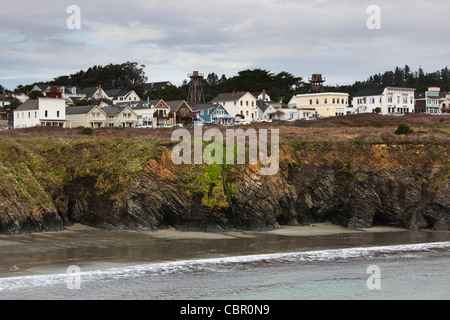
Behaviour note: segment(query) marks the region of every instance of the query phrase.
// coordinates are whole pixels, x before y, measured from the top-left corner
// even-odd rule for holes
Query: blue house
[[[197,113],[197,118],[201,121],[208,124],[225,125],[231,125],[235,123],[235,117],[231,116],[222,105],[212,104],[192,104],[191,107],[194,112]]]

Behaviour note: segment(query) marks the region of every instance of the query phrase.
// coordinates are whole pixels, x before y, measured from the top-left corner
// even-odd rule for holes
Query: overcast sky
[[[9,89],[39,81],[48,81],[60,75],[67,75],[93,66],[132,61],[144,65],[149,82],[170,81],[179,86],[191,71],[199,71],[206,75],[212,72],[229,77],[236,75],[238,71],[250,68],[261,68],[276,73],[285,71],[306,79],[313,73],[323,73],[328,85],[351,84],[358,80],[366,80],[370,75],[408,64],[414,72],[421,66],[425,72],[433,72],[447,66],[450,60],[450,0],[436,0],[365,1],[357,0],[181,0],[150,1],[134,0],[121,1],[83,0],[36,1],[15,0],[1,3],[0,9],[0,84]],[[72,16],[66,12],[69,5],[77,5],[81,11],[81,28],[72,30],[67,27],[67,20]],[[373,17],[367,10],[370,5],[377,5],[381,10],[381,29],[369,29],[366,22]]]

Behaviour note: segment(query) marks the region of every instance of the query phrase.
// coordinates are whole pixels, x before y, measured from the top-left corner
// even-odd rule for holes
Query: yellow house
[[[331,117],[338,116],[346,114],[346,110],[349,104],[349,94],[345,93],[326,92],[322,93],[301,94],[296,96],[297,109],[302,110],[309,110],[314,109],[316,113],[316,116],[323,117]]]

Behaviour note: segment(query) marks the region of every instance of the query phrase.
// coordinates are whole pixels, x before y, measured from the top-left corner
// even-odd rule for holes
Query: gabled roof
[[[119,97],[125,97],[127,96],[133,92],[133,90],[122,90],[118,91],[114,96],[114,99],[117,99]]]
[[[257,107],[264,113],[271,105],[265,101],[261,100],[258,100],[256,103]]]
[[[166,103],[173,112],[177,112],[181,107],[184,103],[192,112],[192,109],[188,103],[184,100],[177,100],[175,101],[165,101]]]
[[[47,84],[40,84],[36,85],[32,88],[37,87],[42,91],[45,92],[45,90],[51,85]]]
[[[121,91],[120,89],[113,89],[109,90],[105,90],[105,93],[110,97],[114,97],[117,93]]]
[[[119,107],[113,106],[115,107],[107,107],[100,109],[103,111],[109,116],[113,116],[120,115],[126,108],[130,108],[130,110],[132,110],[129,106],[125,106]]]
[[[155,90],[164,88],[165,86],[172,85],[172,83],[168,81],[162,81],[164,82],[160,82],[148,83],[142,84],[143,89],[146,91],[151,90]]]
[[[202,110],[216,109],[217,108],[222,105],[211,104],[213,103],[209,103],[205,104],[190,104],[191,109],[195,112]]]
[[[39,110],[39,101],[38,99],[34,99],[32,100],[28,100],[26,101],[18,107],[15,111],[24,111],[35,110]]]
[[[87,106],[78,106],[66,107],[66,115],[74,115],[87,114],[93,109],[98,106],[93,105],[89,105]]]
[[[354,96],[355,97],[360,97],[377,96],[381,96],[383,93],[385,89],[384,88],[380,88],[378,89],[366,89],[358,91]]]
[[[230,101],[236,101],[238,100],[248,93],[249,92],[237,92],[233,93],[223,93],[218,95],[213,101],[213,102]]]
[[[87,97],[91,97],[97,92],[98,88],[99,87],[88,87],[90,88],[86,88],[82,91],[86,94]]]

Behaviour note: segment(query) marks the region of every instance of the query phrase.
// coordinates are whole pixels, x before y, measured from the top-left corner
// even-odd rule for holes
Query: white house
[[[263,92],[254,92],[252,93],[254,97],[258,100],[269,101],[271,101],[271,97],[267,94],[265,90],[261,91]]]
[[[227,111],[231,116],[235,117],[237,122],[240,120],[249,121],[255,121],[259,119],[257,104],[257,100],[255,96],[248,92],[237,92],[233,91],[232,93],[226,93],[220,94],[211,102],[214,104],[221,104]]]
[[[390,114],[402,114],[413,113],[415,108],[415,102],[414,97],[415,89],[405,88],[388,87],[383,89],[374,89],[362,90],[356,93],[354,96],[352,104],[352,108],[350,108],[349,113],[375,113],[377,108],[381,108],[381,114],[387,115]]]
[[[294,121],[298,120],[299,114],[297,108],[283,108],[281,103],[271,102],[273,101],[268,101],[258,100],[257,104],[259,112],[259,119],[262,121],[274,120],[287,121]]]
[[[28,100],[18,107],[14,112],[14,128],[27,128],[37,126],[54,126],[65,127],[66,121],[66,108],[64,99],[42,98],[32,100]]]
[[[61,92],[62,97],[63,99],[76,98],[86,98],[86,95],[83,90],[75,86],[54,86],[57,87],[59,92]],[[45,97],[46,93],[50,92],[50,89],[52,86],[48,84],[43,84],[45,85],[34,85],[34,86],[31,91],[41,91]]]
[[[113,104],[116,105],[117,103],[126,102],[137,102],[141,100],[141,99],[137,93],[133,90],[121,90],[117,92],[116,92],[112,97]],[[111,98],[111,94],[110,96],[108,91],[107,93]]]
[[[92,87],[84,89],[84,93],[86,94],[86,99],[96,100],[105,99],[112,99],[107,95],[105,90],[102,90],[101,86],[100,85],[97,87]]]

